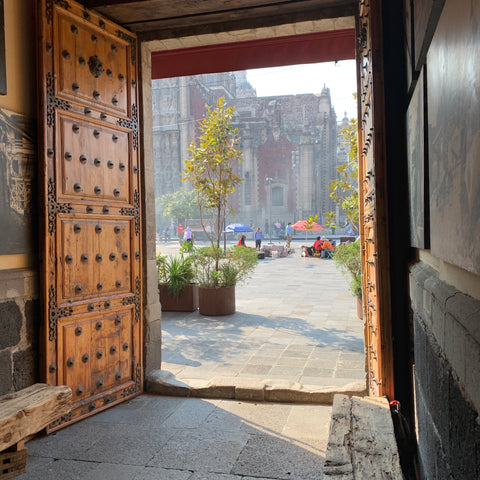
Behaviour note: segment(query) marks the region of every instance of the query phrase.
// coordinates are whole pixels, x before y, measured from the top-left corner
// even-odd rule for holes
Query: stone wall
[[[0,271],[0,389],[0,395],[27,387],[39,380],[39,321],[40,317],[38,297],[37,275],[36,271],[26,270]]]
[[[0,96],[0,121],[2,133],[0,167],[3,171],[0,175],[0,229],[2,233],[0,251],[0,395],[26,387],[39,380],[39,365],[38,346],[40,315],[38,296],[38,273],[35,269],[38,264],[37,216],[34,207],[36,192],[36,125],[35,119],[37,103],[35,3],[31,0],[5,0],[2,4],[5,27],[5,51],[7,82],[7,94]]]
[[[414,344],[417,435],[421,468],[425,479],[480,479],[480,425],[478,416],[480,409],[480,302],[462,293],[439,279],[438,273],[432,268],[421,262],[410,268],[410,290],[414,319]]]

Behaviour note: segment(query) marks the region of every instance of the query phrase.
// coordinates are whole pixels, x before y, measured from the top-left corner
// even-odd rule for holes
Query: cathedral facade
[[[246,72],[234,72],[155,80],[152,83],[154,139],[155,181],[157,197],[189,186],[181,183],[181,173],[184,160],[188,158],[188,145],[199,135],[198,122],[203,119],[206,104],[214,107],[219,97],[225,97],[227,105],[235,107],[234,123],[241,138],[239,147],[243,154],[243,161],[238,167],[238,173],[244,180],[232,197],[231,203],[234,208],[235,217],[226,220],[243,223],[253,227],[260,226],[267,234],[273,224],[293,222],[318,214],[319,222],[323,222],[325,213],[336,210],[327,187],[336,176],[336,167],[347,159],[347,152],[339,134],[342,127],[349,121],[345,118],[338,124],[328,88],[324,86],[320,94],[310,94],[258,97],[246,77]],[[157,221],[164,225],[166,221],[161,218],[162,212],[157,212]]]

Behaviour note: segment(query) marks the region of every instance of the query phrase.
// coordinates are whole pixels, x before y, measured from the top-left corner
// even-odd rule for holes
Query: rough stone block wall
[[[27,270],[9,270],[0,272],[0,395],[27,387],[39,380],[39,340],[40,314],[38,297],[37,276],[36,272]]]
[[[479,480],[480,473],[480,302],[458,291],[438,278],[438,273],[430,267],[420,262],[410,269],[410,294],[414,318],[414,340],[417,435],[422,472],[425,479],[446,479]]]

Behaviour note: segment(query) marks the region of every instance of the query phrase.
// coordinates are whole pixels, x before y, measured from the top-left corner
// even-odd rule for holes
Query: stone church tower
[[[188,158],[187,146],[198,134],[198,121],[202,119],[205,111],[205,104],[214,105],[219,97],[225,97],[227,104],[235,107],[234,125],[238,127],[243,161],[237,172],[245,179],[232,197],[232,204],[235,210],[235,218],[227,220],[261,227],[266,234],[273,223],[279,222],[283,224],[307,218],[311,215],[319,214],[319,221],[323,222],[325,212],[335,210],[327,186],[336,175],[335,167],[344,160],[339,144],[336,114],[331,102],[330,91],[325,85],[320,94],[308,94],[265,97],[257,97],[255,89],[248,83],[245,72],[234,72],[155,80],[152,83],[156,197],[187,187],[181,181],[181,173],[184,159]]]

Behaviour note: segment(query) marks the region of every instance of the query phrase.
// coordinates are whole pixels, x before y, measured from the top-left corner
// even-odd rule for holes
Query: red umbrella
[[[294,224],[292,226],[293,229],[298,230],[302,230],[306,231],[306,239],[307,241],[307,237],[308,231],[320,231],[324,230],[322,226],[316,222],[310,222],[307,220],[301,220],[303,221],[298,221]]]

